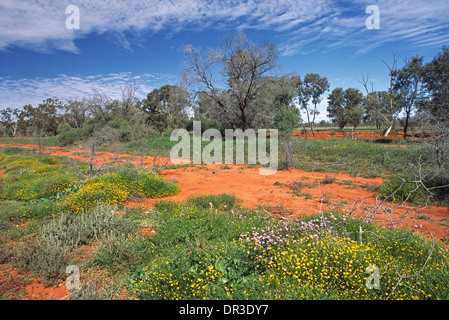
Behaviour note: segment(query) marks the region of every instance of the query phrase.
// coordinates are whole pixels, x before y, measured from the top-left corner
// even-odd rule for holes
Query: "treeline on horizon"
[[[78,100],[65,100],[58,98],[48,98],[37,106],[27,105],[22,108],[7,108],[0,111],[0,135],[9,137],[28,136],[41,137],[58,135],[61,146],[81,140],[86,140],[125,142],[145,139],[151,136],[161,135],[175,128],[192,129],[193,120],[201,120],[202,130],[213,128],[221,130],[228,129],[269,128],[278,129],[281,135],[288,135],[303,123],[315,134],[317,107],[330,87],[328,79],[315,73],[303,75],[278,73],[278,52],[274,44],[264,41],[254,43],[248,40],[243,33],[227,36],[218,47],[204,55],[196,48],[188,45],[185,49],[186,66],[178,85],[165,85],[148,93],[147,97],[141,100],[136,97],[135,89],[131,84],[121,88],[121,99],[112,99],[100,91],[94,91],[92,95]],[[441,131],[448,127],[449,77],[449,47],[443,47],[441,52],[425,64],[423,57],[415,56],[407,60],[400,66],[394,53],[391,64],[381,60],[389,71],[389,87],[382,91],[374,91],[368,75],[363,75],[360,81],[364,89],[338,87],[329,92],[327,111],[332,123],[340,128],[350,127],[353,132],[362,124],[374,126],[387,137],[396,122],[403,126],[404,140],[411,125],[431,125]],[[301,116],[301,110],[305,115],[305,120]]]

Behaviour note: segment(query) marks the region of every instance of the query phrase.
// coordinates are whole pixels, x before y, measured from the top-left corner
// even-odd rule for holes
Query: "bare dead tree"
[[[215,104],[219,113],[233,129],[240,128],[245,130],[256,123],[261,114],[270,113],[269,103],[263,103],[265,99],[260,99],[267,91],[267,83],[265,76],[276,69],[276,62],[278,53],[274,44],[264,41],[253,43],[248,40],[242,32],[234,36],[228,36],[216,50],[211,50],[205,60],[201,55],[200,50],[189,45],[185,47],[186,58],[186,67],[183,74],[182,83],[191,87],[200,86],[194,90],[204,92]]]
[[[397,111],[396,100],[394,89],[396,84],[397,76],[397,56],[396,58],[397,53],[393,51],[393,60],[390,66],[384,59],[378,58],[387,68],[389,72],[389,85],[388,90],[390,105],[388,111],[388,117],[384,116],[386,119],[389,118],[389,125],[383,133],[384,137],[388,136],[394,124],[394,116]]]

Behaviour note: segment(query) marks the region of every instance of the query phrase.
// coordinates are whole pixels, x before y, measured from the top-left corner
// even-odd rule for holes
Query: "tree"
[[[384,91],[374,91],[369,93],[363,98],[363,103],[365,111],[364,121],[373,121],[375,124],[377,130],[381,130],[382,126],[388,124],[388,119],[384,115],[386,114],[389,107],[389,97],[388,92]]]
[[[159,133],[162,137],[164,132],[169,126],[181,126],[186,120],[186,113],[189,106],[188,92],[179,86],[165,85],[160,88],[152,90],[143,101],[142,106],[143,111],[145,111],[147,115],[147,124],[155,128]]]
[[[354,133],[357,126],[360,124],[365,110],[362,104],[363,100],[363,95],[358,89],[352,88],[348,88],[345,90],[339,87],[334,89],[328,96],[328,105],[327,109],[329,117],[333,122],[338,124],[340,129],[343,129],[347,123],[353,125],[352,133]]]
[[[294,106],[281,106],[276,113],[273,120],[274,128],[278,129],[280,136],[290,136],[295,128],[299,127],[302,121],[300,113],[298,109]]]
[[[88,99],[84,98],[81,100],[69,100],[68,103],[64,106],[65,112],[64,117],[68,124],[73,128],[82,128],[87,120],[89,115],[89,103]]]
[[[343,88],[339,87],[334,89],[329,95],[328,98],[328,104],[327,108],[328,116],[332,121],[333,123],[337,123],[337,124],[341,130],[346,126],[348,119],[345,110],[345,105],[344,92]]]
[[[88,104],[88,109],[92,116],[95,123],[95,127],[99,128],[107,124],[111,120],[114,107],[114,103],[112,99],[106,94],[94,88],[93,92],[93,96],[89,99]]]
[[[328,80],[326,78],[314,73],[310,73],[305,75],[304,80],[299,84],[298,89],[298,98],[301,108],[306,112],[307,120],[312,132],[313,136],[315,136],[314,127],[315,117],[320,113],[317,109],[317,105],[321,102],[321,98],[324,93],[328,90],[330,86]],[[310,106],[310,102],[311,103],[313,107]]]
[[[416,106],[422,98],[424,91],[423,78],[424,74],[423,65],[423,57],[414,56],[411,60],[407,62],[403,68],[396,70],[397,75],[395,75],[396,81],[393,89],[402,105],[402,108],[405,114],[403,137],[405,140],[407,137],[407,132],[412,111],[415,110]]]
[[[382,113],[384,120],[388,122],[388,127],[384,131],[383,135],[386,137],[388,136],[394,124],[395,116],[401,109],[399,101],[398,96],[395,90],[398,75],[397,62],[397,58],[395,53],[393,53],[393,60],[390,66],[385,60],[379,58],[380,61],[386,66],[389,71],[389,86],[387,91],[389,99],[389,105],[385,113]]]
[[[277,66],[278,53],[274,44],[264,41],[253,43],[248,40],[243,33],[239,33],[235,36],[228,36],[218,49],[210,52],[206,60],[202,58],[199,50],[189,45],[184,49],[187,56],[187,66],[184,71],[183,80],[188,86],[200,85],[195,90],[196,92],[203,91],[213,102],[219,112],[218,117],[223,118],[233,129],[240,128],[244,130],[251,127],[256,127],[272,118],[273,111],[270,99],[265,96],[269,85],[266,78]],[[213,72],[218,65],[219,72]]]
[[[24,106],[24,114],[27,119],[29,125],[32,129],[34,137],[37,139],[38,145],[39,154],[41,154],[41,140],[40,138],[47,134],[51,134],[56,135],[58,126],[61,121],[58,115],[58,111],[63,108],[63,104],[61,100],[54,98],[49,98],[43,101],[38,107],[33,107],[32,105],[28,105]]]
[[[278,129],[281,137],[287,137],[291,135],[294,129],[298,128],[302,121],[300,112],[297,106],[294,102],[297,95],[297,87],[301,80],[299,76],[284,75],[280,77],[272,77],[271,82],[273,99],[273,103],[276,111],[274,115],[273,122],[274,128]]]
[[[353,88],[349,88],[345,90],[344,98],[345,100],[345,106],[347,117],[347,122],[353,126],[352,133],[354,134],[356,128],[361,122],[363,115],[365,111],[362,104],[363,100],[363,94],[357,89]]]
[[[0,121],[1,123],[4,127],[6,131],[6,135],[11,137],[15,137],[16,136],[22,115],[22,111],[18,109],[14,109],[7,107],[9,108],[4,109],[0,111]]]
[[[449,47],[443,47],[442,52],[435,56],[431,62],[427,63],[424,67],[424,85],[429,95],[429,100],[421,104],[421,108],[427,111],[430,116],[431,124],[435,127],[436,131],[429,141],[434,149],[436,157],[436,162],[438,166],[438,176],[442,178],[444,183],[449,183],[449,158],[448,154],[449,138],[449,85],[448,81],[449,77]]]
[[[91,174],[93,171],[93,164],[96,153],[97,148],[106,142],[115,142],[119,141],[119,132],[115,129],[108,126],[104,126],[94,132],[92,136],[87,140],[86,145],[88,148],[90,155],[90,159],[89,164]]]
[[[431,99],[430,103],[426,104],[426,108],[430,113],[436,122],[437,121],[447,124],[449,122],[447,117],[449,109],[449,85],[448,81],[449,77],[449,47],[442,47],[442,52],[436,56],[433,60],[425,65],[423,79],[425,88],[429,94]]]

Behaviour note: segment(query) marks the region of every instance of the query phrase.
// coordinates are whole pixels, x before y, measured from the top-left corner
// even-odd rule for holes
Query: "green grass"
[[[344,172],[356,176],[371,178],[375,177],[390,178],[394,176],[398,170],[408,169],[413,170],[417,167],[417,161],[420,156],[425,165],[434,166],[432,162],[433,153],[423,144],[418,142],[404,141],[400,139],[394,140],[388,144],[374,143],[369,139],[365,140],[339,139],[305,139],[295,138],[294,142],[293,155],[294,160],[293,167],[307,171],[334,172]],[[170,137],[155,137],[148,140],[147,144],[148,150],[147,155],[156,155],[168,157],[171,149],[178,142],[170,141]],[[119,146],[118,152],[138,154],[138,142],[131,142]],[[248,163],[247,154],[248,145],[245,139],[244,151],[245,163]],[[222,163],[225,163],[224,141],[222,147]],[[210,143],[202,141],[202,149]],[[190,146],[193,147],[192,136]],[[408,147],[398,147],[404,144]],[[234,158],[236,153],[234,144]]]
[[[61,215],[43,221],[34,227],[34,232],[23,233],[14,246],[8,242],[0,241],[3,262],[19,270],[28,271],[50,283],[64,279],[65,266],[75,264],[83,269],[83,277],[101,270],[117,281],[84,282],[80,291],[75,293],[75,299],[102,297],[109,299],[119,299],[118,293],[126,288],[128,298],[147,299],[337,299],[449,299],[449,280],[448,252],[438,240],[433,244],[427,239],[407,230],[384,228],[335,212],[304,216],[296,222],[281,221],[267,218],[262,210],[249,210],[241,206],[239,200],[232,194],[192,197],[182,203],[159,200],[151,210],[125,209],[123,213],[117,214],[118,206],[100,205],[79,214]],[[17,216],[14,210],[22,207],[22,202],[4,201],[0,203],[1,221],[15,225]],[[368,289],[366,267],[376,265],[380,273],[380,289]],[[138,232],[143,227],[154,227],[155,235],[144,236]],[[91,253],[80,253],[83,246],[95,244]],[[398,273],[408,277],[400,280]],[[0,240],[6,236],[2,231]],[[88,284],[95,282],[97,287]]]
[[[435,246],[423,272],[403,281],[395,288],[399,280],[396,270],[403,275],[413,275],[424,265],[432,246],[429,240],[407,231],[384,229],[342,215],[327,213],[322,216],[303,217],[303,224],[286,223],[263,219],[259,213],[249,211],[239,207],[217,213],[217,209],[192,206],[192,200],[180,205],[161,202],[157,205],[156,217],[159,221],[156,234],[148,239],[148,247],[152,248],[145,253],[142,262],[146,262],[131,272],[133,293],[140,299],[388,299],[447,299],[449,291],[447,253],[439,244]],[[380,290],[366,289],[366,267],[376,265],[380,271]],[[363,229],[362,243],[359,237],[359,226]]]
[[[421,155],[423,160],[427,160],[430,156],[429,152],[423,149],[421,145],[411,144],[406,148],[400,148],[390,147],[379,144],[374,144],[368,141],[355,141],[348,139],[330,139],[326,140],[297,140],[295,147],[295,167],[309,171],[334,172],[345,172],[357,176],[361,176],[369,178],[376,177],[380,177],[385,178],[393,176],[398,170],[403,170],[407,167],[415,167],[417,163],[413,163],[412,159],[418,159]]]
[[[31,137],[18,137],[14,138],[8,137],[3,137],[1,138],[0,139],[0,144],[25,144],[23,145],[30,144],[36,144],[36,151],[37,149],[37,142],[35,138]],[[58,146],[59,144],[57,136],[53,136],[49,137],[44,137],[40,138],[41,144],[43,146]]]
[[[294,160],[293,167],[309,171],[334,172],[345,172],[355,176],[391,178],[400,170],[408,169],[415,170],[417,166],[417,161],[420,156],[425,165],[434,166],[432,162],[433,152],[424,144],[419,142],[405,141],[401,139],[393,140],[390,144],[374,143],[369,139],[365,140],[339,139],[329,139],[317,140],[294,138],[293,156]],[[147,139],[145,146],[147,155],[169,157],[171,148],[179,141],[171,141],[169,136],[153,137]],[[139,155],[140,142],[131,142],[109,147],[103,147],[101,150]],[[248,163],[247,154],[248,143],[245,139],[244,149],[245,163]],[[222,163],[225,163],[224,141],[222,147]],[[17,139],[1,138],[6,142],[14,143]],[[202,140],[202,149],[210,143]],[[193,137],[190,137],[190,145],[193,149]],[[33,143],[31,139],[27,138],[25,143]],[[234,142],[233,154],[236,155]],[[194,158],[190,150],[190,158]],[[398,147],[404,144],[408,147]],[[21,139],[17,138],[19,144]]]
[[[178,185],[173,182],[165,180],[159,176],[131,165],[127,167],[117,165],[110,168],[108,172],[94,171],[92,176],[86,164],[69,161],[63,157],[39,157],[35,154],[24,155],[15,153],[11,155],[0,154],[0,168],[5,173],[0,180],[0,200],[7,201],[8,207],[19,206],[21,223],[32,220],[38,220],[53,216],[57,216],[64,212],[80,212],[85,209],[94,207],[97,203],[106,202],[119,204],[136,197],[145,198],[166,197],[177,193],[181,190]],[[15,202],[14,206],[8,205]]]
[[[193,197],[182,203],[159,200],[151,210],[119,208],[125,213],[113,215],[119,207],[101,203],[108,202],[119,204],[132,197],[157,197],[178,192],[177,186],[134,167],[114,166],[105,171],[94,171],[91,176],[87,166],[56,157],[38,157],[34,153],[18,148],[5,148],[0,156],[0,169],[5,172],[0,184],[0,261],[18,270],[30,271],[50,282],[63,279],[65,265],[74,264],[82,266],[86,272],[100,269],[120,279],[120,286],[113,291],[127,289],[129,298],[148,299],[427,299],[449,299],[448,251],[438,240],[433,247],[429,240],[407,230],[383,228],[334,212],[326,212],[321,215],[301,217],[302,223],[285,222],[267,218],[263,210],[244,209],[236,196],[227,194]],[[430,151],[421,144],[409,143],[406,148],[384,145],[360,140],[330,139],[326,140],[297,140],[295,144],[295,167],[312,171],[345,172],[359,176],[393,178],[396,172],[414,171],[416,164],[411,160],[420,155],[427,168],[432,168]],[[380,273],[380,290],[366,288],[366,267],[376,265]],[[85,284],[77,297],[100,297],[102,292],[110,292],[108,283],[103,282],[104,290],[96,290]],[[280,187],[289,187],[304,197],[301,188],[311,187],[319,182],[295,181],[293,185],[274,184]],[[169,137],[154,140],[154,150],[169,150]],[[138,232],[144,227],[154,228],[156,234],[144,237]],[[84,246],[93,246],[93,252],[87,255],[79,250]],[[334,179],[326,178],[319,183],[335,183]],[[66,177],[70,183],[56,188]],[[75,209],[69,211],[68,202],[73,203]],[[401,280],[398,274],[410,276]]]

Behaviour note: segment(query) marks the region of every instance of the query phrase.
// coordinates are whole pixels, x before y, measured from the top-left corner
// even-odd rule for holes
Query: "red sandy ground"
[[[375,193],[359,186],[380,185],[384,181],[380,178],[370,179],[359,177],[355,177],[345,173],[335,173],[309,172],[297,169],[279,171],[272,175],[259,175],[259,168],[253,168],[243,165],[221,165],[213,164],[204,166],[200,165],[163,170],[161,174],[165,179],[176,181],[182,189],[181,193],[163,200],[182,201],[193,195],[203,195],[227,193],[233,194],[242,201],[241,206],[253,209],[263,205],[274,207],[281,206],[288,212],[284,216],[290,218],[295,218],[302,214],[321,212],[340,203],[339,209],[363,217],[366,213],[366,208],[375,203]],[[383,206],[392,209],[390,216],[379,214],[376,219],[392,219],[405,222],[397,225],[401,227],[409,227],[428,236],[431,234],[437,238],[449,237],[449,228],[438,223],[444,219],[449,219],[449,207],[440,207],[434,206],[421,209],[397,208],[395,204],[388,203]],[[57,287],[45,288],[37,283],[26,288],[31,299],[38,298],[51,299],[63,299],[68,296],[64,285]],[[98,165],[114,162],[132,162],[138,164],[141,160],[136,156],[106,152],[97,152],[94,163]],[[44,152],[53,155],[65,156],[87,162],[89,158],[87,150],[55,147],[45,147]],[[301,191],[310,195],[307,200],[305,196],[296,196],[288,185],[296,181],[307,183],[317,183],[328,177],[335,178],[335,182],[328,184],[318,184],[312,188],[303,187]],[[158,199],[146,199],[141,201],[131,201],[125,204],[130,207],[137,207],[150,208]],[[16,145],[0,144],[0,148],[16,146],[29,149],[36,149],[36,145]],[[424,214],[432,219],[417,219],[416,214],[411,214],[405,219],[401,216],[411,212]],[[146,156],[144,166],[151,167],[155,161],[153,157]],[[155,231],[151,229],[144,229],[141,234],[150,235]],[[159,163],[169,159],[159,159],[155,160]],[[323,203],[325,199],[330,200],[330,204]],[[389,220],[382,223],[391,225]],[[276,181],[282,185],[275,186]],[[277,210],[276,215],[283,214]]]

